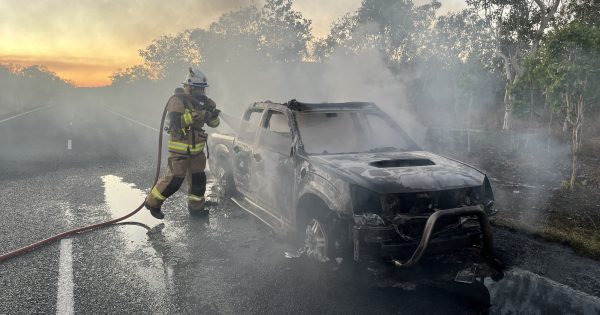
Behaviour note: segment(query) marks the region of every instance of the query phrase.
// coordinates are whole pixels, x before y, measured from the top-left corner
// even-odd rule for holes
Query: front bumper
[[[455,249],[465,248],[481,239],[483,247],[482,254],[486,255],[491,254],[493,243],[491,229],[487,215],[481,206],[469,206],[444,210],[439,210],[430,215],[426,222],[419,242],[414,241],[397,241],[396,231],[391,226],[379,226],[355,225],[353,229],[354,259],[358,261],[371,257],[377,257],[390,258],[398,267],[408,267],[417,264],[426,252],[431,253],[438,253],[449,252]],[[464,216],[476,216],[479,224],[471,228],[464,228],[458,233],[433,238],[434,230],[438,221],[443,218]],[[411,257],[405,261],[399,260],[400,257]]]

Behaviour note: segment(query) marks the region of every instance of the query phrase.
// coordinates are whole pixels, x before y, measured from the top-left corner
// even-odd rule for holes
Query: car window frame
[[[257,131],[259,130],[262,123],[263,122],[266,109],[261,107],[256,107],[247,110],[242,119],[242,123],[240,125],[240,129],[238,133],[238,138],[243,141],[247,142],[251,142],[257,139]],[[250,125],[250,119],[254,113],[260,113],[255,127]],[[252,134],[251,129],[254,128],[254,132]]]
[[[290,114],[286,113],[286,111],[276,108],[266,108],[264,112],[264,116],[259,129],[260,131],[260,135],[258,141],[258,145],[262,147],[271,151],[286,155],[289,155],[290,150],[293,143],[293,132],[291,122]],[[283,133],[269,130],[269,125],[270,121],[273,112],[279,113],[285,117],[287,121],[288,125],[288,133]],[[269,141],[268,137],[273,135],[287,138],[288,142],[285,148],[277,148],[275,144]]]

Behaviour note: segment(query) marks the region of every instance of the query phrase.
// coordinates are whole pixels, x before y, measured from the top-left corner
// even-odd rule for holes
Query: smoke
[[[380,47],[366,45],[357,52],[338,49],[322,61],[282,62],[266,60],[262,52],[249,49],[237,54],[233,49],[247,45],[248,39],[231,37],[224,42],[218,38],[200,42],[201,48],[210,47],[212,53],[201,66],[209,81],[208,96],[215,100],[219,109],[223,110],[221,127],[206,131],[233,132],[244,110],[253,102],[269,100],[282,103],[294,99],[304,102],[333,102],[372,101],[390,115],[422,148],[470,163],[486,172],[491,180],[500,214],[528,226],[541,226],[546,218],[545,208],[561,178],[561,162],[568,161],[569,147],[563,143],[549,140],[542,131],[534,135],[499,132],[495,108],[504,109],[497,93],[503,89],[502,81],[487,75],[478,75],[473,95],[457,95],[457,75],[434,65],[416,62],[410,69],[392,68]],[[136,179],[142,189],[148,191],[155,161],[157,129],[163,108],[175,88],[180,86],[190,64],[181,64],[168,70],[180,74],[156,81],[141,77],[131,82],[95,89],[76,89],[64,92],[57,100],[57,107],[31,119],[15,120],[0,126],[0,141],[4,146],[0,153],[0,161],[3,169],[0,181],[12,177],[40,176],[46,172],[69,168],[81,168],[82,172],[106,175],[116,169]],[[284,178],[255,176],[251,186],[262,194],[261,198],[273,200],[291,200],[293,186]],[[253,230],[254,226],[244,229],[235,216],[223,217],[220,208],[214,217],[235,231],[233,238],[264,235],[263,230]],[[328,143],[357,143],[357,139],[347,139],[355,133],[344,133],[345,128],[337,128],[321,136],[318,152],[330,150]],[[268,238],[260,239],[262,251],[257,260],[270,263],[282,259],[283,247]],[[271,176],[276,170],[293,178],[292,165],[283,163],[281,157],[264,156],[262,165]],[[179,213],[185,223],[185,187],[164,206],[168,215]],[[35,94],[35,98],[28,98],[26,106],[36,106],[36,97],[46,101],[51,95],[37,95],[47,83],[41,81],[27,89],[19,90],[19,97]],[[292,216],[290,204],[280,204],[278,216]],[[197,222],[190,221],[190,230],[198,237]],[[218,232],[205,235],[208,242],[222,235]],[[236,244],[228,242],[222,245],[235,251],[239,251]],[[20,100],[17,96],[10,106],[16,109]],[[73,153],[65,153],[68,143],[73,145]],[[41,189],[52,189],[52,182]],[[198,248],[186,248],[186,254]],[[252,169],[253,174],[265,170]],[[0,84],[8,82],[1,76]],[[115,115],[105,109],[120,113]]]
[[[248,49],[248,37],[206,37],[198,38],[201,53],[205,54],[205,61],[201,66],[211,85],[207,93],[227,115],[237,117],[253,102],[260,101],[286,102],[292,99],[307,102],[373,101],[389,114],[416,142],[427,150],[452,156],[471,163],[487,172],[497,189],[499,207],[514,207],[514,195],[525,196],[525,188],[510,186],[516,183],[532,186],[549,185],[557,182],[557,173],[550,170],[560,161],[565,161],[568,147],[559,143],[553,143],[548,151],[547,137],[531,137],[524,135],[509,135],[493,131],[501,124],[496,108],[502,109],[501,96],[503,84],[500,78],[477,65],[464,65],[473,69],[465,74],[476,78],[466,82],[457,82],[461,77],[455,73],[456,69],[444,69],[442,64],[416,62],[409,68],[393,70],[377,41],[356,41],[356,45],[350,44],[352,51],[338,49],[321,62],[279,62],[265,58],[264,52]],[[151,88],[141,86],[139,90],[125,91],[145,99],[144,103],[155,108],[154,113],[147,116],[149,121],[158,116],[162,101],[167,99],[173,88],[179,85],[180,80],[158,82]],[[546,203],[549,194],[528,194],[521,206],[528,209]],[[356,38],[365,37],[378,29],[376,20],[354,29]],[[533,211],[519,211],[528,214],[527,220],[540,221]],[[184,78],[187,66],[182,64],[179,71]],[[471,84],[460,93],[461,84]],[[427,43],[431,47],[444,47],[436,43]],[[429,51],[427,55],[436,56],[436,51]],[[334,132],[329,141],[336,141]]]
[[[341,52],[332,57],[330,62],[322,63],[275,64],[265,68],[258,63],[246,59],[243,64],[233,63],[212,67],[207,73],[211,82],[210,94],[226,112],[239,114],[254,101],[286,102],[293,99],[304,102],[329,102],[372,101],[394,117],[407,131],[418,130],[420,126],[417,119],[408,112],[408,101],[405,95],[405,87],[384,63],[380,52],[374,49],[359,55],[346,55]]]
[[[409,67],[398,69],[392,68],[378,41],[365,41],[354,51],[339,49],[319,62],[307,61],[287,62],[265,58],[266,52],[248,46],[252,41],[242,29],[239,33],[212,34],[198,39],[200,51],[205,57],[201,66],[211,85],[207,93],[227,115],[225,121],[231,122],[231,117],[238,117],[252,102],[261,101],[285,102],[294,99],[304,102],[327,102],[372,101],[389,114],[419,144],[427,149],[465,160],[487,171],[495,185],[500,207],[532,209],[547,202],[550,194],[542,193],[525,194],[525,186],[546,187],[552,183],[556,184],[559,177],[552,167],[567,159],[568,147],[564,143],[554,142],[548,147],[548,138],[490,132],[499,126],[497,109],[503,110],[501,97],[497,94],[505,88],[496,74],[490,74],[479,66],[472,94],[458,95],[457,76],[450,70],[423,62],[415,62]],[[173,89],[180,86],[190,64],[177,64],[169,69],[170,73],[181,73],[179,80],[171,76],[159,81],[142,78],[134,82],[99,89],[79,90],[63,100],[70,110],[85,110],[86,105],[101,110],[106,106],[157,129],[162,110]],[[120,12],[136,12],[133,22],[140,23],[140,28],[128,29],[124,23],[129,14],[117,13],[114,24],[99,20],[100,27],[111,33],[124,31],[126,41],[146,44],[152,39],[140,36],[142,28],[168,33],[174,29],[157,30],[175,20],[175,26],[206,26],[218,16],[219,12],[248,2],[236,1],[232,3],[204,6],[190,2],[178,4],[180,10],[169,10],[172,4],[148,5],[129,3],[120,8]],[[154,137],[155,132],[138,126],[124,127],[128,122],[120,117],[107,115],[101,118],[101,127],[93,127],[93,142],[107,148],[105,154],[128,158],[152,154],[154,143],[143,140],[147,147],[110,144],[121,141],[119,134],[126,138],[133,130]],[[357,38],[377,30],[378,19],[351,31]],[[529,223],[540,222],[542,213],[536,211],[520,211],[519,219]],[[26,156],[51,157],[48,150],[29,149]],[[187,19],[188,15],[181,12],[203,12],[201,21]],[[37,133],[55,127],[32,124],[29,128]],[[67,21],[56,22],[48,21],[49,28],[64,29]],[[104,3],[99,3],[97,9],[104,14],[112,13]],[[68,133],[68,120],[61,120],[57,125]],[[3,132],[4,139],[16,137],[14,131]],[[512,199],[525,195],[523,202],[515,206]],[[294,34],[275,34],[285,39],[296,38]],[[97,117],[90,117],[85,123],[94,126]],[[160,10],[168,13],[158,19],[154,18]],[[20,154],[5,153],[14,161]],[[328,140],[334,142],[339,135],[332,134]],[[443,53],[439,51],[427,52],[429,56]],[[404,25],[404,20],[392,21],[397,25]],[[25,21],[27,29],[36,21]],[[53,15],[55,9],[49,9],[48,19]],[[61,7],[58,2],[51,2],[56,7]],[[278,45],[290,44],[283,40]],[[80,4],[73,4],[82,11]],[[443,47],[429,43],[431,47]]]

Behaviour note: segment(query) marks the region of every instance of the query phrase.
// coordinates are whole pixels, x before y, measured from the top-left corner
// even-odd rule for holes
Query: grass
[[[565,244],[573,248],[576,253],[593,259],[600,260],[600,237],[592,231],[587,231],[575,229],[562,229],[558,227],[550,226],[546,226],[542,228],[536,228],[521,223],[512,219],[508,218],[497,217],[490,221],[492,225],[502,227],[519,231],[523,233],[539,237],[545,240]]]

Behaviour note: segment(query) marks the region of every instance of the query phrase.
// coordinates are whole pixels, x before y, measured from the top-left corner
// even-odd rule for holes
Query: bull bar
[[[425,224],[421,238],[416,248],[408,260],[402,261],[396,258],[392,259],[393,264],[398,267],[410,267],[416,265],[425,253],[432,240],[432,236],[437,222],[441,219],[447,217],[476,216],[481,230],[482,240],[482,254],[485,256],[492,254],[493,241],[491,227],[486,213],[481,206],[467,206],[457,208],[438,210],[429,216]],[[362,227],[354,226],[354,252],[355,260],[358,260],[360,248],[360,233],[365,229],[375,232],[387,229],[379,227]]]

